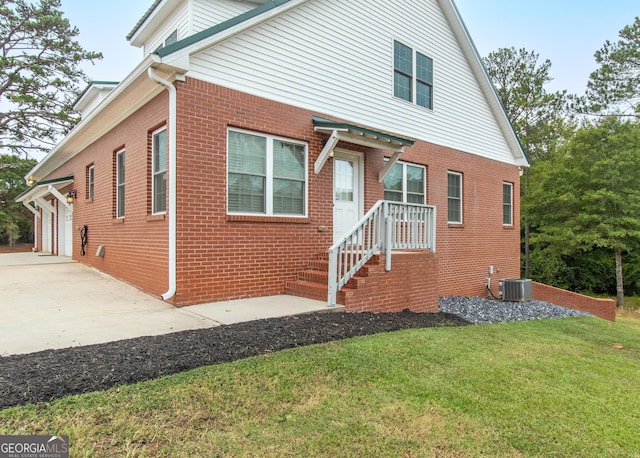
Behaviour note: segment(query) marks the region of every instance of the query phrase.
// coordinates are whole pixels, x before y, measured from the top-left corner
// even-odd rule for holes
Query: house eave
[[[119,84],[119,82],[100,81],[91,81],[87,86],[83,92],[78,97],[74,103],[73,108],[74,111],[81,112],[85,109],[86,106],[90,104],[93,99],[99,95],[101,91],[107,90],[111,90]]]
[[[39,181],[45,178],[59,167],[77,155],[159,94],[164,90],[148,78],[147,69],[153,66],[162,77],[171,81],[179,80],[187,70],[157,62],[150,56],[148,56],[119,84],[84,118],[35,166],[28,173],[24,178],[33,181]]]
[[[142,47],[145,42],[161,23],[169,17],[174,10],[183,0],[155,0],[151,6],[128,34],[126,38],[134,47]]]

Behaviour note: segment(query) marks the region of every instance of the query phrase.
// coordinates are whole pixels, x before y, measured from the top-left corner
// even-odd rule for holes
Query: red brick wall
[[[313,166],[327,136],[314,131],[311,115],[330,116],[275,102],[188,78],[185,83],[178,83],[178,153],[177,190],[178,196],[177,293],[172,302],[180,305],[283,293],[286,281],[293,280],[309,259],[328,249],[332,242],[333,212],[332,167],[329,161],[319,175],[314,175]],[[163,93],[47,178],[55,178],[74,173],[78,198],[74,206],[74,259],[94,266],[157,296],[167,290],[167,222],[164,217],[150,216],[150,132],[167,122],[168,95]],[[437,207],[438,295],[484,295],[488,266],[493,264],[499,277],[519,277],[519,205],[514,201],[514,227],[502,227],[502,182],[514,182],[514,196],[519,196],[519,179],[517,167],[447,148],[416,141],[416,145],[407,149],[401,160],[427,165],[427,203]],[[226,140],[228,127],[235,127],[307,142],[309,146],[308,169],[308,218],[292,218],[226,215]],[[383,198],[383,187],[377,177],[384,164],[382,151],[341,143],[340,148],[365,153],[365,212],[378,200]],[[463,173],[464,225],[449,226],[447,222],[447,169]],[[114,218],[114,154],[123,147],[126,151],[126,207],[124,221]],[[86,199],[86,169],[92,163],[95,168],[95,200]],[[80,257],[79,229],[84,225],[89,226],[87,256]],[[105,258],[94,256],[98,245],[105,245]]]
[[[329,162],[317,177],[313,172],[313,166],[326,136],[314,132],[311,120],[312,112],[187,78],[187,83],[178,85],[179,124],[178,129],[179,160],[178,185],[180,212],[178,223],[178,293],[175,302],[181,305],[199,302],[283,293],[286,280],[292,280],[308,259],[331,245],[332,211],[332,168]],[[514,226],[505,229],[502,224],[502,182],[514,183],[514,196],[519,196],[519,176],[517,167],[431,144],[418,142],[406,151],[401,160],[427,165],[428,203],[438,207],[437,245],[440,273],[438,281],[440,295],[484,295],[488,266],[493,265],[500,277],[519,277],[519,205],[514,201]],[[303,220],[280,218],[230,216],[226,214],[226,135],[229,126],[306,141],[309,145],[309,217]],[[384,152],[341,143],[340,148],[365,152],[365,211],[383,196],[383,187],[376,178],[383,165]],[[448,226],[447,220],[447,170],[463,172],[464,225]],[[319,233],[319,226],[328,226],[329,232]]]
[[[534,299],[545,301],[557,305],[589,313],[609,321],[615,322],[616,316],[616,304],[614,300],[610,299],[602,299],[594,298],[579,294],[536,282],[532,282],[532,291]]]
[[[45,179],[57,178],[74,174],[73,188],[78,193],[74,206],[73,237],[73,259],[93,266],[109,274],[133,284],[141,289],[154,295],[159,295],[165,292],[168,286],[167,260],[168,246],[167,238],[168,226],[164,217],[153,217],[148,214],[148,165],[150,158],[149,131],[166,122],[168,109],[168,98],[165,91],[135,113],[126,121],[117,126]],[[114,185],[115,181],[114,154],[122,148],[126,149],[126,176],[125,219],[114,218]],[[95,168],[94,200],[87,198],[87,168],[91,163]],[[88,225],[88,243],[85,256],[80,256],[80,230],[84,225]],[[94,256],[99,245],[105,245],[105,254],[103,258]],[[42,233],[39,227],[39,238]]]
[[[296,273],[302,269],[310,258],[332,245],[332,171],[329,163],[317,177],[313,172],[313,164],[322,147],[323,137],[313,131],[310,112],[297,108],[255,97],[188,78],[187,84],[178,84],[178,159],[180,166],[177,177],[179,206],[178,231],[178,284],[176,301],[179,305],[247,297],[283,294],[286,280],[294,280]],[[231,126],[307,142],[309,146],[308,171],[308,218],[294,218],[226,215],[226,148],[227,128]],[[319,226],[328,226],[328,231],[320,233]]]
[[[401,160],[407,162],[427,165],[427,204],[436,206],[437,212],[436,248],[439,260],[439,296],[463,295],[468,296],[485,296],[489,265],[494,267],[494,278],[520,278],[520,241],[519,172],[517,167],[455,150],[418,141],[412,148],[406,148]],[[448,171],[463,173],[463,224],[447,224],[448,186]],[[514,184],[513,226],[503,226],[502,205],[503,181]],[[377,159],[370,157],[371,163]]]
[[[392,271],[386,272],[385,268],[386,256],[380,256],[379,263],[373,266],[367,264],[367,276],[363,278],[356,278],[357,284],[357,290],[343,289],[345,309],[350,312],[399,312],[406,309],[416,312],[435,312],[439,311],[438,298],[438,259],[434,254],[427,252],[394,252],[392,256]]]

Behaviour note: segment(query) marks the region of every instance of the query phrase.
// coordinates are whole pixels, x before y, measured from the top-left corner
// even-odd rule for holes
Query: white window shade
[[[302,216],[306,216],[307,168],[307,148],[306,144],[270,136],[234,130],[230,130],[228,137],[228,213]]]

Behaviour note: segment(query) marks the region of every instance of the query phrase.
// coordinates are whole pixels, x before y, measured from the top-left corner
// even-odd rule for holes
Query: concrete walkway
[[[41,350],[95,344],[143,336],[158,335],[192,329],[204,328],[258,319],[329,310],[326,303],[292,296],[276,296],[198,305],[177,308],[98,271],[64,257],[42,255],[37,253],[0,254],[0,356],[29,353]]]

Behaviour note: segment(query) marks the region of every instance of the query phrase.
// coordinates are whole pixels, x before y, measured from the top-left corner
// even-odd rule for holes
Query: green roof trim
[[[72,174],[67,176],[59,178],[52,179],[46,180],[41,181],[34,184],[26,190],[19,195],[14,198],[14,201],[19,201],[20,198],[24,196],[37,187],[45,185],[53,184],[62,182],[67,181],[71,181],[74,179],[74,175]]]
[[[222,32],[251,19],[282,5],[287,3],[291,0],[272,0],[253,9],[228,20],[183,39],[163,48],[157,49],[156,54],[162,58],[198,42]]]
[[[362,127],[356,125],[340,122],[330,120],[316,116],[312,116],[314,127],[324,128],[334,130],[352,130],[366,134],[372,135],[405,145],[406,146],[413,146],[415,142],[411,140]]]
[[[59,178],[52,179],[40,181],[33,185],[33,186],[37,186],[53,184],[61,182],[73,180],[74,178],[74,174],[72,174],[67,176]]]

